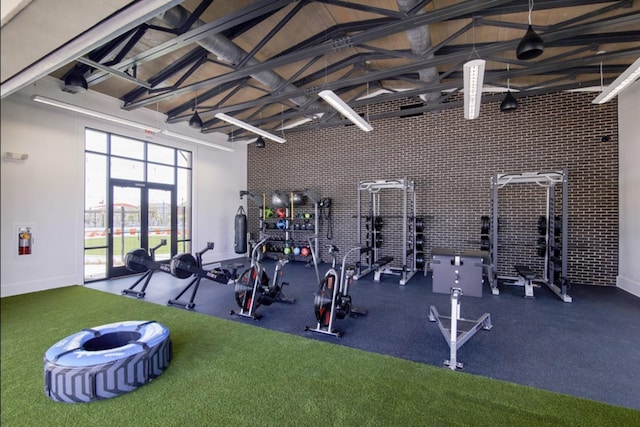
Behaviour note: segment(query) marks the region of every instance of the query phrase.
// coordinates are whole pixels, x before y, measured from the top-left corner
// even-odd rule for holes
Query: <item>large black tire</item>
[[[125,321],[84,330],[61,340],[48,349],[44,357],[44,393],[54,401],[70,403],[87,402],[111,398],[134,390],[161,375],[168,366],[172,356],[172,343],[167,327],[154,321]]]

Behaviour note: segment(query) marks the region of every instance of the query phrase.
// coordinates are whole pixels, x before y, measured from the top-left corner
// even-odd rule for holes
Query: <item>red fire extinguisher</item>
[[[28,229],[23,229],[19,230],[18,237],[18,251],[19,255],[27,255],[31,254],[32,246],[32,235],[30,229],[26,228]]]

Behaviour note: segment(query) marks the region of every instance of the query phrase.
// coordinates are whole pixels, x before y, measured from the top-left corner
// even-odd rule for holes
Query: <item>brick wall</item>
[[[518,99],[520,107],[512,113],[499,112],[499,103],[482,104],[480,118],[470,121],[464,119],[461,108],[432,113],[416,117],[377,120],[372,123],[374,130],[366,134],[354,126],[288,133],[286,144],[267,142],[266,148],[260,149],[250,144],[248,155],[249,191],[256,194],[266,193],[268,201],[273,191],[315,190],[320,196],[332,198],[333,242],[343,251],[356,243],[356,213],[357,187],[360,180],[396,179],[406,177],[416,183],[416,215],[426,216],[426,248],[445,247],[458,250],[479,248],[480,216],[490,214],[490,183],[493,173],[547,171],[568,168],[568,275],[573,284],[614,285],[617,273],[618,223],[618,170],[617,111],[615,102],[599,105],[592,105],[593,93],[558,93]],[[540,258],[536,258],[537,218],[545,213],[545,190],[530,184],[514,184],[500,190],[500,219],[507,235],[500,247],[500,274],[512,275],[512,265],[520,260],[540,269]],[[381,197],[382,215],[402,215],[401,190],[388,189]],[[391,220],[383,230],[384,241],[383,251],[399,258],[401,236]],[[394,110],[413,101],[405,100],[368,106],[370,114]],[[259,214],[255,204],[248,201],[250,232],[256,234]],[[325,219],[320,230],[322,259],[326,261],[327,223]],[[363,194],[363,214],[368,210],[368,196]],[[611,137],[610,142],[601,142],[603,134]]]

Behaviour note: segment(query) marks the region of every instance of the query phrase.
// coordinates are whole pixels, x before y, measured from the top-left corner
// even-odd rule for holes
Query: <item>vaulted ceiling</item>
[[[148,108],[165,113],[169,124],[189,120],[196,110],[204,123],[202,133],[221,132],[236,140],[251,135],[214,117],[219,111],[275,133],[351,124],[317,96],[322,89],[332,89],[356,111],[366,113],[368,104],[400,98],[409,109],[366,115],[374,127],[376,119],[460,107],[463,63],[476,58],[486,59],[485,88],[484,102],[501,100],[507,87],[518,97],[567,90],[591,88],[609,84],[640,56],[640,1],[554,0],[523,1],[435,0],[288,0],[262,1],[240,0],[190,0],[169,2],[152,17],[104,39],[50,71],[52,76],[63,80],[73,72],[82,72],[91,89],[120,99],[124,110]],[[529,60],[516,59],[516,49],[530,22],[544,41],[544,54]],[[93,2],[63,1],[56,7],[62,10],[69,2],[77,8],[92,7]],[[133,4],[123,1],[117,13],[124,14]],[[28,28],[29,32],[47,33],[47,27]],[[10,78],[3,69],[3,84]]]

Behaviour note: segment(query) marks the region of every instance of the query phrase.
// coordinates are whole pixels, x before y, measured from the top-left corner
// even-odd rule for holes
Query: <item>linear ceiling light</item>
[[[480,109],[484,75],[485,67],[485,60],[479,59],[475,59],[464,64],[463,70],[464,86],[464,115],[465,119],[474,119],[478,117]]]
[[[280,143],[285,143],[286,140],[268,132],[237,119],[233,117],[227,115],[223,113],[216,113],[215,117],[226,122],[233,124],[239,127],[267,138]]]
[[[331,90],[322,90],[318,95],[322,98],[334,108],[344,115],[348,119],[364,131],[368,132],[373,130],[372,126],[350,107],[339,97]]]
[[[132,127],[155,133],[161,132],[160,129],[140,123],[121,118],[111,115],[88,109],[83,107],[77,106],[60,101],[36,95],[32,97],[33,101],[60,108],[96,118],[109,121],[123,125]]]
[[[176,133],[164,129],[161,133],[167,136],[199,144],[211,147],[230,152],[234,152],[235,150],[229,147],[224,146],[203,140],[191,137]]]
[[[640,75],[640,58],[639,58],[629,67],[594,99],[591,103],[600,104],[607,102],[613,98],[624,89],[636,80]]]

